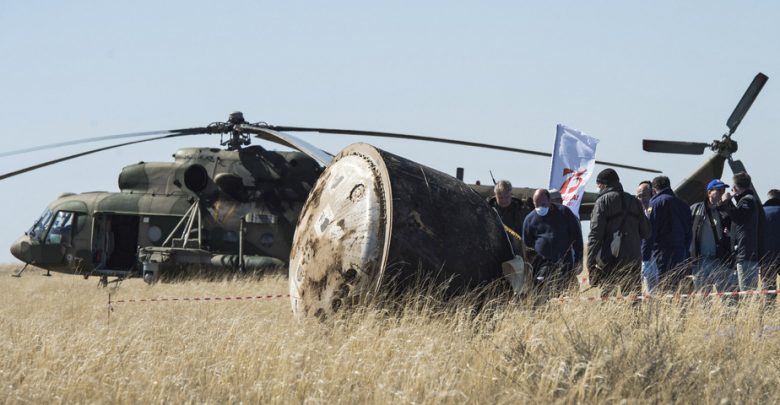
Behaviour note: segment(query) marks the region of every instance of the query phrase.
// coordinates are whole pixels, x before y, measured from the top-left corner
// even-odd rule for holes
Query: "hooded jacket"
[[[625,221],[622,228],[624,235],[621,241],[621,248],[618,260],[624,263],[631,262],[640,263],[642,258],[640,245],[642,239],[648,238],[651,232],[649,222],[639,201],[633,196],[623,191],[622,185],[618,182],[609,186],[602,191],[596,201],[591,215],[590,230],[588,238],[588,266],[592,268],[596,267],[598,258],[603,249],[608,249],[614,233],[620,226],[625,213]]]

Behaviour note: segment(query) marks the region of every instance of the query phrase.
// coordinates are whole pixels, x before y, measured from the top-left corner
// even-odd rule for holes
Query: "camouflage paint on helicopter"
[[[270,152],[256,145],[238,150],[226,150],[211,148],[187,148],[178,150],[172,163],[140,163],[124,167],[118,179],[120,193],[96,192],[64,195],[52,202],[27,233],[16,241],[11,249],[14,256],[23,261],[53,271],[76,274],[124,277],[139,273],[139,249],[161,246],[193,204],[197,204],[201,219],[202,245],[197,248],[213,256],[236,255],[239,251],[239,240],[243,241],[242,252],[248,256],[273,258],[269,263],[278,264],[287,260],[298,215],[310,189],[321,171],[319,164],[302,152]],[[244,238],[239,235],[243,226]]]

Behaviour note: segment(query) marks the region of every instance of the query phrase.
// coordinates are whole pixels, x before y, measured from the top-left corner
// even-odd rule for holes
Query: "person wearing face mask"
[[[536,258],[532,264],[537,285],[554,293],[576,285],[576,274],[581,271],[583,244],[580,222],[570,209],[560,204],[552,203],[550,192],[545,189],[537,189],[533,196],[534,209],[526,218],[523,225],[523,241],[527,248],[532,249],[536,252]]]
[[[731,255],[731,243],[728,231],[731,219],[718,209],[725,191],[729,186],[718,179],[714,179],[707,184],[707,196],[704,201],[691,205],[693,240],[690,249],[690,254],[693,261],[694,285],[697,290],[715,288],[719,292],[731,290],[730,276],[732,272],[729,262]]]
[[[633,196],[623,191],[623,187],[615,170],[608,168],[597,174],[596,184],[599,190],[599,196],[594,204],[590,222],[590,232],[588,238],[588,257],[587,262],[591,285],[601,287],[603,295],[608,295],[618,286],[624,293],[641,291],[641,277],[640,273],[642,257],[641,250],[641,240],[650,237],[650,225],[640,202]]]

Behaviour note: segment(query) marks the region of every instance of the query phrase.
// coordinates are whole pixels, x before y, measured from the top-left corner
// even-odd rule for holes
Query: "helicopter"
[[[289,252],[286,246],[291,238],[298,212],[311,186],[330,157],[302,140],[270,130],[263,130],[259,135],[299,150],[288,152],[273,152],[250,144],[249,136],[254,127],[245,122],[241,113],[236,111],[226,122],[214,123],[206,127],[166,131],[164,136],[105,147],[57,159],[3,175],[7,178],[42,167],[107,149],[153,140],[199,133],[227,135],[219,143],[227,148],[184,148],[177,151],[171,163],[139,163],[125,167],[118,177],[119,193],[97,192],[62,195],[50,204],[27,232],[12,245],[11,253],[23,262],[56,272],[100,276],[103,282],[109,277],[124,278],[139,274],[139,257],[153,267],[168,264],[167,274],[173,275],[179,267],[259,269],[282,266]],[[64,145],[61,143],[7,153],[11,154]],[[148,282],[156,281],[159,273],[155,271],[144,275]],[[145,136],[151,133],[114,135],[109,138]],[[149,255],[156,259],[144,260]]]
[[[241,112],[233,112],[226,122],[218,122],[202,127],[112,135],[63,142],[1,153],[6,156],[69,145],[124,138],[145,137],[63,157],[0,175],[0,180],[90,154],[133,144],[177,137],[204,134],[220,134],[220,148],[183,148],[174,153],[174,162],[142,162],[124,167],[118,177],[119,192],[65,193],[49,204],[37,220],[11,247],[11,254],[26,264],[13,275],[19,276],[30,265],[61,273],[100,277],[101,283],[106,283],[108,277],[126,278],[140,276],[150,283],[184,274],[217,271],[259,271],[283,267],[288,262],[295,228],[304,203],[317,178],[334,157],[289,132],[308,132],[385,137],[444,143],[550,157],[549,153],[467,141],[387,132],[268,125],[264,122],[248,123]],[[288,152],[267,150],[250,142],[252,136],[294,149]],[[512,193],[518,198],[528,198],[534,191],[530,188],[515,188]],[[599,164],[638,170],[651,170],[597,160]],[[473,185],[476,191],[486,196],[492,193],[492,187]]]

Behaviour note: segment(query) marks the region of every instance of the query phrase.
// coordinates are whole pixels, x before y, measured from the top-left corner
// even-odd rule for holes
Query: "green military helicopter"
[[[110,276],[122,278],[141,275],[150,282],[182,270],[238,269],[249,270],[283,266],[289,254],[289,248],[298,214],[312,185],[331,156],[299,139],[256,124],[247,123],[240,112],[236,112],[225,122],[218,122],[205,127],[118,135],[74,141],[4,153],[8,155],[78,143],[109,139],[143,136],[148,138],[96,149],[49,161],[0,176],[0,180],[88,154],[137,143],[195,134],[223,134],[221,145],[226,148],[186,148],[177,150],[171,163],[139,163],[125,167],[118,177],[119,193],[97,192],[62,195],[50,204],[29,230],[12,245],[10,252],[21,261],[55,272],[100,276],[104,283]],[[259,146],[250,146],[251,134],[298,150],[287,152],[268,151]]]

